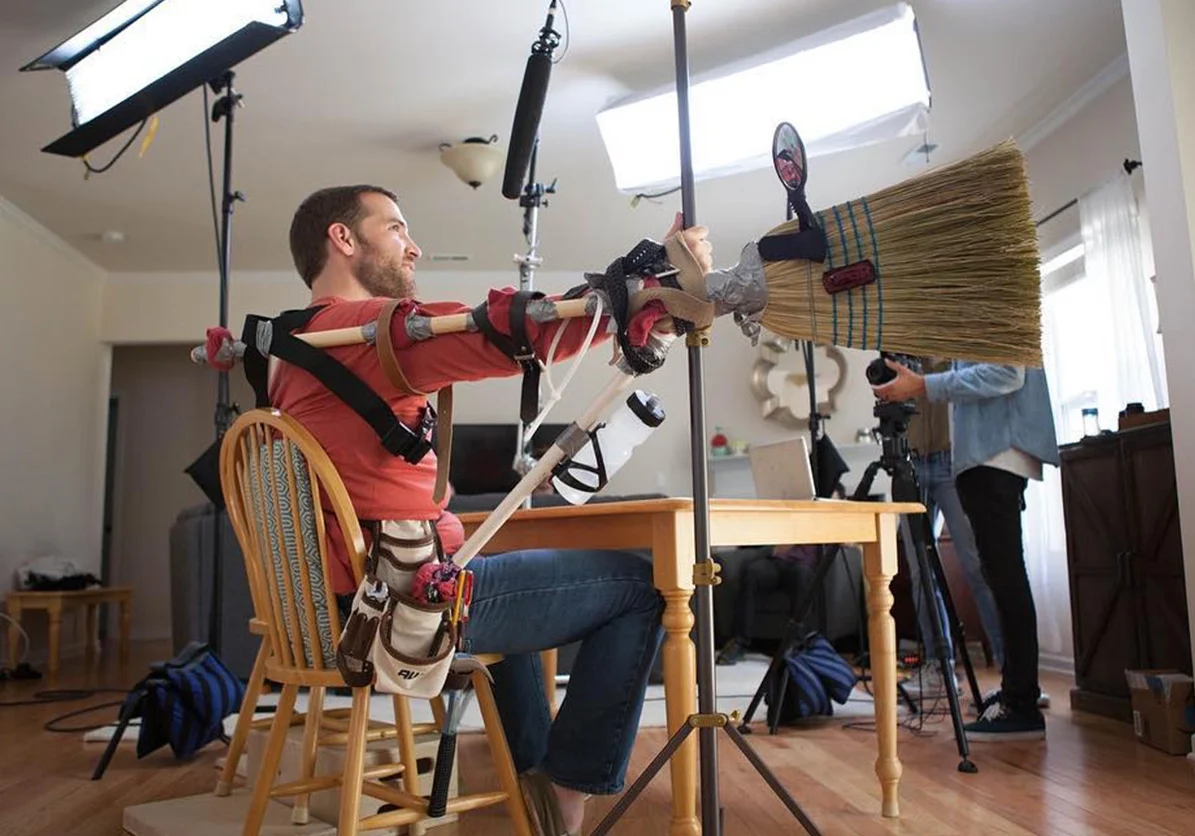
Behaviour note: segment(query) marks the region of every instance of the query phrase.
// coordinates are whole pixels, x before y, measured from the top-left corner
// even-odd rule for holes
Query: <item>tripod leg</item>
[[[604,836],[630,807],[655,776],[687,739],[694,727],[690,722],[685,722],[673,735],[644,771],[628,789],[592,832],[591,836]]]
[[[771,770],[748,745],[738,730],[728,723],[724,728],[731,739],[769,786],[799,822],[810,836],[821,836],[820,831],[804,812],[783,786]]]
[[[960,772],[975,773],[978,769],[969,759],[969,748],[963,723],[956,681],[952,663],[948,656],[946,639],[940,613],[938,608],[935,579],[927,555],[927,531],[929,527],[928,518],[922,513],[916,523],[907,520],[921,577],[921,584],[933,635],[933,643],[948,701],[957,745],[961,761],[958,767]]]
[[[982,695],[966,643],[966,631],[961,619],[958,615],[940,556],[933,539],[927,542],[927,553],[940,591],[950,624],[954,631],[956,652],[960,655],[976,707],[982,705]]]

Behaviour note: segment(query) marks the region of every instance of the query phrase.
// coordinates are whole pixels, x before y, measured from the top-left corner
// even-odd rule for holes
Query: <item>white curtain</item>
[[[1147,411],[1164,407],[1167,402],[1161,344],[1156,328],[1157,312],[1152,288],[1145,270],[1137,204],[1129,176],[1119,176],[1079,199],[1079,204],[1085,263],[1086,281],[1090,283],[1095,304],[1104,308],[1108,330],[1101,336],[1112,361],[1106,371],[1115,370],[1115,376],[1106,375],[1098,389],[1102,427],[1115,429],[1115,418],[1128,402],[1141,402]]]
[[[1157,308],[1142,252],[1149,245],[1141,236],[1137,205],[1128,176],[1119,176],[1079,199],[1084,264],[1077,279],[1059,283],[1044,275],[1047,292],[1043,301],[1043,355],[1060,445],[1077,441],[1083,436],[1081,409],[1097,406],[1101,428],[1116,430],[1118,414],[1128,402],[1141,402],[1147,411],[1164,407],[1168,402],[1160,336],[1157,332]],[[1046,467],[1043,482],[1031,482],[1026,495],[1026,511],[1023,517],[1026,563],[1037,606],[1039,643],[1044,665],[1074,663],[1064,520],[1059,469]]]

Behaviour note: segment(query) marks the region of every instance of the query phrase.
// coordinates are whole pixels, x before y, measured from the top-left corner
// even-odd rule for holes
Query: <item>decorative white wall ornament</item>
[[[759,348],[759,357],[753,367],[751,375],[751,390],[761,405],[761,415],[766,419],[775,421],[787,427],[802,428],[807,426],[809,415],[809,388],[803,354],[794,341],[764,331]],[[835,398],[845,384],[846,376],[846,358],[840,350],[833,346],[814,346],[814,381],[818,411],[823,414],[832,414],[835,408]]]

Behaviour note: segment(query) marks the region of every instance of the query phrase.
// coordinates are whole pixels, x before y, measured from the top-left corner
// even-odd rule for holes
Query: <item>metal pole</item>
[[[708,344],[708,335],[700,332],[687,335],[691,435],[692,490],[694,502],[694,524],[695,562],[710,562],[708,463],[706,457],[706,423],[703,362],[702,351]],[[680,170],[683,228],[696,225],[695,190],[691,146],[689,100],[689,68],[687,52],[686,19],[689,0],[672,0],[677,105],[680,148]],[[696,587],[697,611],[698,712],[709,716],[716,712],[715,650],[714,646],[712,585],[699,583]],[[721,828],[716,727],[704,726],[699,729],[700,781],[702,832],[708,836],[720,836]]]
[[[235,73],[227,70],[218,82],[217,90],[224,89],[224,95],[214,103],[211,117],[214,122],[225,118],[222,188],[223,213],[220,239],[218,324],[226,328],[228,324],[228,296],[231,256],[231,225],[235,202],[243,199],[243,194],[232,190],[233,114],[242,97],[233,88]],[[213,572],[209,618],[208,641],[217,656],[221,651],[222,591],[223,569],[222,526],[223,510],[217,506],[214,510]],[[229,376],[227,370],[218,373],[217,401],[214,420],[216,440],[221,441],[230,424],[231,406]]]
[[[515,257],[519,265],[520,291],[534,291],[534,273],[540,262],[538,251],[538,213],[542,202],[543,186],[536,182],[536,174],[539,139],[538,134],[534,141],[528,167],[528,180],[520,202],[524,209],[523,232],[528,248],[526,255]],[[525,436],[526,425],[520,416],[517,427],[515,469],[520,475],[525,475],[535,464],[531,451],[531,438]],[[530,493],[523,501],[523,508],[532,508],[532,496]],[[540,403],[537,398],[537,412]]]

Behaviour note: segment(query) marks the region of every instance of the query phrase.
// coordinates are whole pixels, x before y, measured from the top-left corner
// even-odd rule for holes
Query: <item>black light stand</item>
[[[593,831],[593,836],[605,835],[696,728],[699,739],[701,832],[706,836],[722,836],[722,826],[718,772],[717,729],[721,727],[783,803],[811,836],[821,836],[818,829],[737,730],[734,717],[717,712],[716,697],[712,586],[717,582],[717,564],[713,561],[710,546],[708,466],[705,451],[706,423],[702,350],[709,345],[708,332],[690,331],[686,336],[688,367],[695,558],[694,579],[696,600],[698,713],[690,716]],[[673,23],[683,228],[696,225],[695,200],[690,131],[689,94],[689,73],[685,17],[690,0],[670,0]]]
[[[219,297],[219,325],[226,329],[228,324],[228,292],[231,256],[231,226],[235,203],[244,200],[244,194],[232,190],[232,146],[235,109],[241,105],[242,95],[235,91],[233,85],[235,74],[230,69],[210,85],[215,93],[225,92],[213,103],[210,119],[217,123],[224,118],[224,138],[222,184],[222,219],[218,247]],[[222,519],[225,511],[220,503],[214,503],[214,538],[213,569],[208,631],[208,642],[217,656],[221,651],[222,582],[223,578]],[[217,398],[214,417],[216,444],[217,449],[238,410],[230,401],[229,372],[221,369],[218,375]]]

